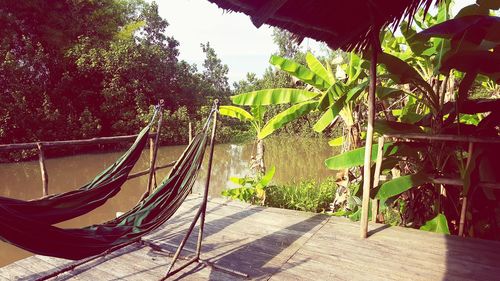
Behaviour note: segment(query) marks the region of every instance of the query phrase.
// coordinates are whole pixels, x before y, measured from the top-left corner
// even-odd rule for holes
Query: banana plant
[[[491,91],[491,96],[495,97],[495,91],[500,83],[500,25],[500,17],[490,16],[490,9],[496,9],[500,8],[498,1],[478,1],[475,5],[466,7],[460,11],[455,18],[434,26],[420,33],[423,38],[437,38],[451,41],[450,48],[443,58],[441,71],[449,71],[451,68],[464,74],[459,86],[454,112],[447,118],[451,120],[456,119],[459,132],[467,132],[468,126],[473,125],[472,133],[478,135],[498,137],[499,133],[497,127],[500,122],[500,113],[497,106],[489,109],[489,115],[476,123],[465,124],[462,113],[476,113],[470,105],[479,102],[475,100],[469,100],[474,85],[482,86],[487,91]],[[491,205],[488,209],[495,208],[493,202],[498,202],[492,191],[488,189],[478,189],[478,181],[500,182],[497,173],[492,171],[491,166],[498,158],[499,146],[485,145],[478,146],[467,158],[471,165],[465,166],[462,161],[459,174],[464,181],[464,185],[461,194],[471,199],[466,217],[469,234],[474,234],[488,236],[496,229],[500,229],[500,222],[495,223],[495,219],[491,219],[491,213],[482,206]],[[482,197],[489,200],[476,201]],[[490,217],[489,222],[480,221]],[[493,103],[499,100],[491,100],[487,103]]]
[[[379,61],[385,73],[382,77],[388,78],[388,80],[400,85],[408,85],[409,91],[407,91],[409,96],[414,96],[426,108],[420,108],[420,114],[425,114],[426,109],[438,116],[440,108],[453,90],[450,86],[454,76],[449,73],[440,73],[443,55],[450,49],[450,44],[449,40],[438,38],[425,39],[420,33],[417,33],[417,27],[421,29],[426,29],[434,25],[450,19],[449,9],[451,0],[440,2],[436,15],[424,17],[424,11],[420,10],[414,21],[414,25],[410,25],[404,21],[401,24],[400,29],[402,36],[396,36],[391,32],[386,32],[382,34],[383,38],[382,43],[384,52],[379,55]]]
[[[343,125],[343,136],[328,142],[333,146],[342,146],[342,151],[346,151],[361,146],[361,127],[362,115],[359,110],[360,108],[359,104],[363,104],[363,99],[368,85],[367,76],[365,70],[368,63],[352,52],[348,56],[348,61],[343,64],[337,65],[337,79],[332,85],[322,96],[320,100],[319,109],[324,112],[319,120],[314,124],[313,129],[317,132],[322,132],[339,117]],[[338,75],[338,73],[343,73],[344,77]],[[328,63],[326,69],[330,69]]]
[[[322,112],[320,119],[314,124],[313,129],[318,132],[322,132],[336,120],[341,118],[347,128],[348,134],[346,143],[353,143],[355,148],[360,143],[360,130],[353,115],[356,104],[367,86],[366,76],[362,65],[367,63],[352,52],[349,57],[349,63],[337,68],[334,73],[329,63],[323,64],[310,53],[306,53],[306,59],[307,67],[291,60],[277,56],[271,56],[270,63],[279,69],[286,72],[304,83],[307,86],[302,89],[279,88],[254,91],[237,95],[230,97],[235,106],[221,106],[220,110],[221,114],[251,123],[256,133],[257,139],[255,163],[260,167],[258,175],[263,175],[265,171],[264,162],[264,150],[263,139],[285,125],[313,111],[318,111]],[[265,122],[266,107],[271,106],[284,105],[286,104],[290,106]],[[250,107],[250,112],[246,111],[243,107]]]
[[[226,116],[250,123],[256,133],[256,146],[255,156],[252,160],[252,166],[256,171],[256,177],[262,176],[265,172],[264,151],[264,144],[263,139],[289,122],[315,109],[317,102],[313,99],[320,94],[299,89],[270,89],[264,90],[256,91],[231,97],[233,103],[242,106],[250,106],[250,113],[242,107],[234,106],[221,106],[219,110],[220,114]],[[279,105],[281,104],[291,104],[291,107],[278,114],[265,123],[266,106],[273,105]]]
[[[227,189],[222,192],[222,195],[230,198],[239,200],[244,202],[253,203],[258,203],[261,205],[265,205],[266,195],[266,190],[275,174],[275,167],[273,166],[267,173],[260,177],[247,177],[241,178],[231,177],[230,180],[239,186],[237,188]]]
[[[263,173],[265,169],[263,162],[263,144],[262,140],[287,124],[313,111],[323,111],[322,117],[313,125],[314,131],[321,132],[334,122],[337,117],[342,118],[352,137],[348,139],[351,143],[359,143],[359,130],[351,129],[356,125],[353,116],[353,109],[356,101],[367,87],[367,81],[361,81],[366,76],[361,65],[365,62],[353,53],[350,56],[350,63],[345,66],[347,77],[345,82],[337,78],[328,63],[324,65],[310,53],[306,53],[307,67],[292,60],[273,55],[270,59],[270,63],[279,69],[284,71],[308,85],[305,89],[283,88],[259,90],[232,96],[231,100],[235,106],[221,106],[221,114],[248,122],[252,125],[256,132],[257,140],[257,148],[256,159],[261,168],[259,172]],[[266,107],[286,104],[291,105],[265,122]],[[244,110],[245,105],[249,107],[251,112]]]
[[[449,2],[442,1],[436,16],[425,18],[417,16],[415,21],[419,28],[427,29],[417,34],[415,27],[409,27],[406,23],[402,24],[402,37],[397,37],[390,33],[383,34],[385,52],[378,56],[384,72],[383,79],[390,83],[406,85],[401,89],[409,95],[402,109],[393,112],[399,122],[384,120],[375,123],[375,129],[378,133],[399,132],[465,133],[476,132],[481,125],[486,126],[486,121],[476,117],[484,112],[491,112],[491,116],[498,116],[496,108],[484,104],[494,104],[496,101],[468,101],[466,97],[478,72],[494,81],[498,82],[500,64],[497,51],[498,47],[499,21],[486,15],[474,16],[465,16],[450,20],[448,12]],[[420,191],[424,193],[430,189],[439,194],[437,187],[432,185],[434,176],[464,174],[463,165],[467,158],[462,155],[463,146],[425,145],[413,143],[407,144],[395,142],[388,145],[393,148],[388,151],[384,146],[384,171],[397,166],[405,171],[407,175],[388,181],[379,186],[372,195],[380,200],[387,200],[408,191]],[[364,147],[326,160],[326,166],[332,169],[344,168],[363,164],[361,160],[364,153]],[[442,197],[434,195],[433,213],[438,215],[430,220],[417,223],[427,230],[448,232],[448,227],[442,224],[447,221],[443,213]],[[464,109],[475,116],[476,123],[464,124],[465,118],[454,118]],[[463,78],[458,90],[457,101],[445,101],[455,95],[454,86],[449,87],[456,78]],[[478,49],[482,46],[490,46],[488,50]],[[457,207],[460,202],[453,202]],[[453,216],[458,215],[455,209]]]
[[[336,146],[342,146],[343,150],[358,147],[361,141],[361,128],[360,124],[361,118],[356,110],[360,104],[368,85],[366,72],[367,62],[354,53],[349,54],[347,63],[336,65],[335,71],[328,62],[323,64],[309,52],[306,56],[307,67],[287,59],[275,56],[271,57],[270,62],[276,67],[288,73],[303,82],[309,85],[309,90],[320,94],[314,99],[317,101],[316,110],[321,112],[321,116],[313,126],[313,130],[317,132],[322,132],[338,120],[342,121],[344,128],[344,136],[338,138],[331,141],[330,144]]]

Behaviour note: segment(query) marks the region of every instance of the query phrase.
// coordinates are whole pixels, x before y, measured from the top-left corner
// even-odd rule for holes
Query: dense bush
[[[337,186],[335,183],[333,178],[328,178],[320,182],[312,180],[306,180],[291,184],[269,186],[266,190],[266,199],[265,204],[266,206],[321,213],[328,211],[330,203],[333,202],[334,197]]]

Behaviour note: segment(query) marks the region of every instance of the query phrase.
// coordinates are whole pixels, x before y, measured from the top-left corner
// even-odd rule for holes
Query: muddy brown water
[[[280,184],[289,183],[303,179],[312,179],[319,180],[334,175],[334,171],[327,170],[324,165],[324,159],[335,154],[337,150],[327,145],[327,140],[321,139],[291,138],[273,138],[265,141],[265,159],[267,167],[276,166],[276,171],[273,182]],[[124,152],[111,152],[113,153],[83,154],[45,160],[49,177],[49,193],[54,194],[72,190],[85,184],[118,158]],[[213,166],[209,192],[211,197],[219,197],[222,190],[236,186],[228,178],[233,177],[242,177],[251,173],[249,168],[253,147],[252,143],[245,144],[226,144],[216,145],[214,152]],[[0,196],[27,200],[40,197],[42,193],[42,186],[38,161],[28,162],[0,164]],[[87,214],[66,222],[56,225],[65,228],[73,228],[86,226],[103,222],[115,217],[116,212],[125,212],[134,206],[144,191],[147,184],[147,175],[126,182],[120,193],[100,207]],[[0,267],[31,255],[31,253],[4,242],[0,241]],[[169,146],[159,148],[157,164],[159,165],[176,160],[186,146]],[[133,171],[146,170],[149,164],[149,151],[145,150]],[[202,192],[206,176],[206,168],[204,164],[194,187],[194,192]],[[158,171],[158,181],[168,174],[169,168]]]

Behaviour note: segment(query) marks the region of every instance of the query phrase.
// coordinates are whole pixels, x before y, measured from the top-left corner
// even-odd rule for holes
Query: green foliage
[[[277,88],[275,89],[269,89],[254,91],[237,95],[231,97],[232,102],[237,105],[244,106],[265,106],[269,105],[290,104],[294,104],[307,101],[312,99],[318,96],[318,94],[306,90],[298,89]]]
[[[384,67],[383,79],[388,79],[387,84],[409,84],[404,92],[413,91],[401,108],[392,112],[399,121],[387,120],[377,122],[375,130],[380,133],[397,133],[468,134],[483,135],[487,130],[492,135],[498,136],[498,129],[489,128],[480,112],[491,111],[491,116],[497,115],[495,108],[478,109],[478,102],[467,100],[478,73],[483,74],[481,85],[498,81],[499,68],[498,55],[495,51],[498,47],[497,37],[498,19],[489,16],[480,9],[482,4],[478,3],[474,9],[470,7],[461,11],[455,19],[450,19],[448,13],[448,2],[443,2],[439,7],[437,15],[424,18],[417,17],[415,22],[423,32],[416,33],[416,28],[405,23],[401,26],[403,37],[396,37],[387,32],[384,36],[385,54],[380,55],[379,60]],[[401,195],[405,202],[402,214],[403,224],[418,227],[424,225],[421,229],[446,233],[450,233],[446,217],[450,218],[453,233],[457,231],[459,213],[456,206],[460,204],[460,194],[476,194],[475,198],[488,197],[487,192],[470,191],[470,181],[474,178],[472,169],[481,174],[481,169],[475,166],[477,154],[470,155],[464,154],[465,147],[461,145],[432,143],[417,148],[412,157],[402,157],[408,153],[408,149],[399,149],[392,155],[384,155],[385,161],[399,159],[384,169],[397,168],[402,169],[405,175],[385,182],[379,187],[377,198],[385,199]],[[441,197],[439,186],[431,184],[433,177],[463,178],[464,187],[454,190],[446,185],[447,191],[455,192],[453,196]],[[448,82],[462,78],[457,92]],[[445,99],[456,99],[446,105]],[[472,162],[466,170],[465,162]],[[472,207],[468,207],[477,211],[480,207]],[[478,12],[482,15],[470,15]]]
[[[232,106],[223,106],[221,113],[226,116],[250,122],[256,131],[258,139],[262,139],[268,136],[284,126],[288,123],[297,119],[316,109],[317,105],[317,101],[311,99],[319,95],[314,93],[297,89],[271,89],[269,90],[261,90],[232,96],[233,103],[243,105],[250,105],[253,116],[243,109]],[[294,104],[273,117],[264,125],[264,115],[267,109],[263,106],[284,104],[289,103]]]
[[[325,160],[325,165],[330,169],[335,170],[339,170],[358,166],[363,165],[364,161],[365,148],[364,147],[355,149],[329,158]],[[383,153],[387,156],[392,155],[398,151],[398,147],[391,143],[385,143],[383,149]],[[377,156],[378,144],[372,145],[372,151],[371,160],[375,161]]]
[[[217,98],[222,102],[220,103],[225,103],[231,92],[230,91],[227,74],[229,70],[227,65],[223,64],[221,60],[218,57],[214,49],[211,47],[209,41],[205,44],[201,44],[202,49],[206,56],[206,58],[203,63],[204,70],[202,74],[203,80],[208,87],[204,88],[205,93],[203,93],[212,99]]]
[[[278,52],[275,54],[283,57],[287,57],[293,59],[300,59],[303,55],[300,50],[300,46],[294,38],[294,34],[286,30],[277,28],[273,28],[272,38],[274,42],[278,48]]]
[[[238,178],[234,177],[230,178],[231,181],[240,187],[224,190],[221,194],[227,197],[245,202],[253,203],[264,204],[266,200],[266,191],[275,173],[275,167],[273,166],[267,173],[260,177],[256,177],[254,178],[250,177]]]
[[[302,103],[296,104],[276,115],[271,119],[266,124],[261,130],[258,135],[258,139],[262,139],[268,136],[278,129],[283,127],[285,124],[297,119],[302,116],[310,112],[315,109],[317,105],[317,101],[308,101]]]
[[[146,22],[143,20],[139,21],[134,21],[129,23],[122,27],[120,31],[116,34],[116,39],[121,40],[130,40],[134,39],[134,35],[138,30],[146,25]]]
[[[422,230],[439,233],[446,234],[450,234],[448,223],[446,216],[442,214],[438,214],[436,217],[428,221],[422,226],[419,228]]]
[[[408,175],[399,177],[386,182],[382,184],[378,192],[375,197],[378,199],[387,199],[394,196],[399,195],[413,187],[419,186],[427,183],[433,180],[423,173],[418,173],[416,174]]]
[[[263,114],[259,114],[259,122],[254,122],[258,138],[262,139],[282,128],[293,121],[306,119],[309,124],[311,113],[318,119],[313,127],[316,132],[321,133],[331,125],[339,115],[347,126],[354,127],[353,110],[356,106],[356,102],[367,87],[367,81],[363,81],[358,84],[352,83],[363,76],[363,71],[361,67],[364,61],[354,54],[349,55],[352,62],[350,69],[354,76],[347,84],[336,80],[329,64],[326,62],[326,67],[315,57],[311,53],[307,53],[305,57],[307,67],[294,60],[275,55],[271,56],[270,62],[278,68],[290,74],[304,83],[316,88],[311,90],[310,86],[305,89],[287,88],[279,88],[260,90],[256,90],[231,97],[233,104],[249,106],[262,112],[263,106],[269,107],[268,113],[275,113],[265,125]],[[249,87],[247,82],[243,81],[238,85]],[[283,108],[283,104],[291,104],[289,108]],[[351,142],[357,136],[349,137],[349,142]],[[249,79],[253,79],[250,75]]]
[[[334,147],[341,146],[342,146],[343,142],[343,138],[342,136],[337,138],[336,138],[329,141],[328,143],[329,145]]]
[[[230,91],[227,80],[227,67],[222,63],[209,43],[202,46],[207,57],[200,73],[195,66],[179,60],[178,41],[166,35],[168,22],[159,16],[157,4],[153,2],[104,0],[92,1],[42,1],[34,3],[10,1],[3,4],[0,19],[2,23],[0,51],[0,80],[3,90],[0,100],[0,142],[7,143],[49,140],[76,139],[136,133],[144,124],[151,105],[157,104],[160,99],[165,100],[166,108],[165,121],[170,131],[162,134],[162,143],[187,143],[187,124],[201,122],[204,117],[200,110],[202,104],[211,104],[215,97],[227,102]],[[229,140],[231,135],[239,135],[248,128],[238,123],[221,129],[224,135],[217,138]]]
[[[249,113],[243,109],[238,107],[232,106],[220,106],[219,111],[220,114],[226,116],[239,119],[239,120],[244,121],[252,121],[256,118]]]
[[[320,213],[326,212],[329,208],[329,204],[333,201],[334,195],[337,187],[333,178],[329,178],[319,182],[311,180],[306,180],[291,184],[283,185],[275,185],[269,186],[266,190],[266,206],[290,209],[304,211]]]
[[[292,60],[274,55],[270,59],[270,63],[279,69],[284,71],[288,73],[306,83],[322,90],[329,88],[330,84],[320,76],[316,74],[311,70],[304,66]]]

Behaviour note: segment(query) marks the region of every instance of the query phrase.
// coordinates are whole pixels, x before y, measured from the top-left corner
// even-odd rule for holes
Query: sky
[[[209,42],[223,63],[228,65],[230,83],[246,78],[246,73],[251,72],[261,76],[269,65],[268,61],[271,54],[277,50],[272,38],[272,28],[266,25],[257,29],[246,15],[239,13],[228,13],[206,0],[157,0],[160,15],[170,23],[166,31],[167,36],[172,36],[179,42],[180,58],[190,63],[196,63],[201,70],[205,56],[199,44]],[[305,39],[302,44],[302,48],[320,51],[320,44],[312,39]],[[462,7],[475,3],[475,0],[454,0],[455,4],[452,10],[453,15]]]

